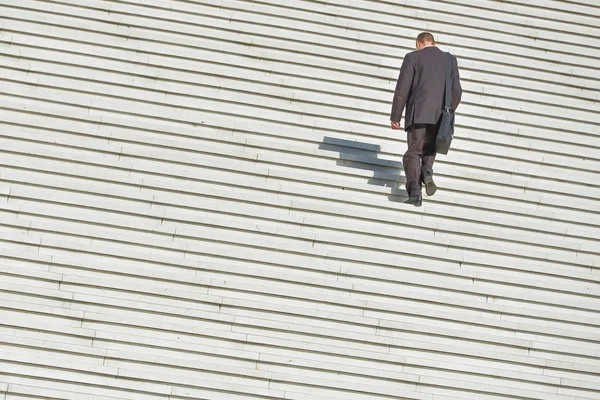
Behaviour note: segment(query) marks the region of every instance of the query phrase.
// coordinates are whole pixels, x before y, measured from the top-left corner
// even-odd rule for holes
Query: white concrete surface
[[[462,1],[297,0],[290,2],[242,0],[149,1],[145,0],[0,0],[0,400],[60,399],[65,400],[237,400],[248,399],[341,400],[413,399],[426,400],[600,400],[600,94],[600,4],[570,0]],[[389,130],[389,108],[402,58],[422,30],[433,31],[441,48],[458,56],[464,91],[452,151],[435,162],[438,193],[419,208],[404,206],[402,161],[404,134]]]

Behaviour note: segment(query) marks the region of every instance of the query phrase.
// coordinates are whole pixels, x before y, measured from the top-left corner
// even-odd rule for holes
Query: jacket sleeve
[[[462,93],[462,88],[460,83],[460,79],[458,65],[456,57],[453,56],[452,59],[453,66],[452,71],[452,85],[451,98],[453,111],[457,109],[461,101]]]
[[[394,95],[390,119],[393,122],[400,122],[412,84],[414,73],[414,67],[410,53],[405,56],[402,64]]]

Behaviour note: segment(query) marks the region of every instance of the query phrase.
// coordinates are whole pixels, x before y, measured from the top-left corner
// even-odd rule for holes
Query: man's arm
[[[456,57],[453,56],[452,59],[453,68],[452,69],[452,93],[451,91],[452,103],[453,109],[456,110],[461,102],[462,92],[462,88],[460,83],[460,79],[458,65]]]
[[[393,122],[399,123],[401,119],[412,84],[414,73],[414,67],[409,53],[404,58],[401,68],[395,91],[390,119]],[[395,127],[393,123],[391,127]],[[399,126],[395,129],[399,129]]]

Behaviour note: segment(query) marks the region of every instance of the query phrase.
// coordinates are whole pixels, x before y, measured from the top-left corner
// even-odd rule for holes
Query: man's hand
[[[392,121],[391,124],[391,128],[394,130],[398,130],[402,129],[399,121],[397,122]]]

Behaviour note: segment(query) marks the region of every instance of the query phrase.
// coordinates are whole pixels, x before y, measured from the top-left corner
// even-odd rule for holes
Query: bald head
[[[431,45],[435,46],[435,42],[434,38],[432,34],[428,32],[422,32],[417,36],[416,41],[416,46],[417,50],[420,50],[426,46],[431,46]]]

